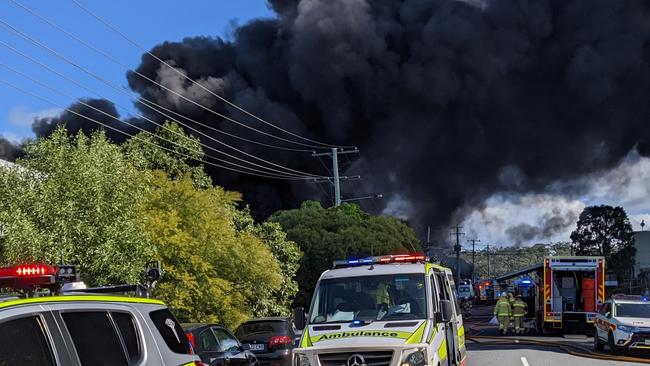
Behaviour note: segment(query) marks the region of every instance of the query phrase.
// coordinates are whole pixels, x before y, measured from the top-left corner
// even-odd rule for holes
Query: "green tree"
[[[190,135],[186,135],[183,129],[177,123],[168,121],[151,133],[140,132],[124,144],[124,151],[131,162],[138,168],[142,170],[163,170],[171,180],[183,179],[189,172],[195,185],[202,188],[208,188],[212,186],[211,178],[204,172],[203,166],[190,163],[204,158],[204,152],[199,139]]]
[[[150,175],[134,168],[124,157],[119,147],[109,142],[103,132],[97,132],[88,137],[80,133],[72,138],[64,128],[58,128],[49,138],[40,140],[27,146],[25,157],[17,162],[23,168],[10,170],[0,170],[0,209],[1,237],[0,260],[4,265],[34,261],[58,263],[62,254],[67,262],[77,264],[84,280],[91,285],[109,284],[138,281],[146,261],[151,260],[154,251],[144,229],[144,222],[140,219],[138,207],[149,189]]]
[[[322,207],[319,202],[307,201],[298,209],[282,211],[273,214],[268,221],[279,223],[287,234],[288,239],[297,243],[304,255],[297,273],[299,291],[294,304],[304,306],[309,304],[316,282],[323,271],[330,268],[334,260],[347,258],[351,256],[364,256],[409,252],[421,249],[419,241],[411,229],[398,219],[385,216],[373,216],[362,211],[356,204],[344,204],[339,207],[327,209]]]
[[[543,244],[541,243],[526,247],[518,246],[499,247],[491,248],[489,254],[487,249],[477,251],[474,256],[475,264],[475,275],[479,278],[492,278],[537,264],[541,264],[545,258],[551,255],[556,256],[565,256],[570,255],[570,243],[561,242],[550,244]],[[472,263],[472,252],[463,252],[461,257],[469,263]],[[488,273],[488,258],[490,262]]]
[[[264,222],[260,224],[256,224],[251,216],[248,208],[240,211],[236,218],[236,225],[238,229],[243,232],[247,232],[262,240],[269,248],[280,267],[281,281],[280,286],[272,291],[272,296],[266,301],[259,301],[253,311],[255,317],[290,315],[292,302],[295,296],[298,292],[298,284],[295,277],[300,265],[300,261],[303,255],[296,243],[287,239],[287,235],[279,224],[274,222]]]
[[[632,227],[625,211],[622,207],[615,207],[604,205],[586,207],[579,216],[576,229],[571,235],[572,245],[577,255],[586,255],[605,256],[607,260],[607,266],[611,269],[621,271],[629,271],[633,266],[636,252]]]
[[[172,181],[160,170],[155,175],[155,189],[150,191],[141,214],[146,219],[146,230],[153,241],[167,274],[156,290],[156,296],[167,302],[174,310],[181,321],[220,322],[232,328],[252,315],[261,302],[267,301],[281,284],[280,268],[267,245],[252,233],[245,231],[238,231],[235,225],[235,218],[240,214],[235,207],[240,198],[238,193],[229,192],[219,187],[205,189],[196,187],[189,176]]]

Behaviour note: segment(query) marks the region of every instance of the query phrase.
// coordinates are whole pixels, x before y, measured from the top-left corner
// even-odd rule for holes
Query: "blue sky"
[[[168,1],[129,1],[123,0],[101,1],[80,0],[78,1],[120,29],[141,45],[148,49],[164,41],[176,41],[193,36],[223,36],[233,21],[241,25],[254,18],[275,16],[263,0],[216,1],[212,0]],[[11,51],[0,43],[0,80],[9,82],[53,100],[58,107],[22,93],[0,82],[0,134],[12,140],[32,136],[31,125],[34,115],[51,116],[81,97],[93,97],[89,93]],[[131,68],[135,68],[139,63],[142,52],[80,9],[71,0],[13,0],[26,6],[84,40],[107,52]],[[16,5],[10,0],[0,0],[0,19],[10,24],[113,83],[126,86],[126,70],[60,32]],[[116,91],[13,34],[0,27],[0,42],[6,43],[35,58],[111,100],[128,108],[119,112],[123,116],[134,110],[133,105],[127,96]],[[7,65],[75,97],[69,98],[50,91],[9,70],[1,65]]]

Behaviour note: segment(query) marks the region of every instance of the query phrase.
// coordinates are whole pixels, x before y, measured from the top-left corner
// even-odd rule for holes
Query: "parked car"
[[[209,364],[211,366],[259,366],[256,356],[250,351],[244,348],[238,339],[234,336],[225,328],[216,324],[194,323],[196,324],[182,324],[186,336],[192,346],[194,352],[201,358],[202,362]]]
[[[292,366],[292,350],[295,346],[297,332],[291,318],[279,317],[272,317],[270,318],[253,319],[244,323],[236,330],[235,334],[241,341],[244,346],[254,353],[262,366]]]

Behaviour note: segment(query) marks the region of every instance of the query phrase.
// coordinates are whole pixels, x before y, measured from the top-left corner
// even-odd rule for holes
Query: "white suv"
[[[616,354],[626,349],[650,349],[650,303],[647,298],[636,296],[614,295],[612,299],[604,303],[596,317],[595,323],[594,350],[603,350],[606,343],[611,352]]]

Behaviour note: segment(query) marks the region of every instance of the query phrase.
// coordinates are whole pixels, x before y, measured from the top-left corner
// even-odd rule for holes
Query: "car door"
[[[439,286],[439,293],[441,300],[447,300],[451,302],[453,313],[449,323],[445,323],[445,336],[447,347],[447,361],[448,365],[452,365],[456,364],[458,352],[457,332],[456,323],[456,306],[452,294],[450,285],[444,272],[435,272],[438,286]]]
[[[221,327],[211,327],[212,331],[216,338],[219,345],[219,350],[223,353],[228,366],[246,366],[252,363],[252,359],[254,356],[243,348],[238,340],[228,331]]]
[[[0,365],[37,365],[52,366],[56,365],[67,366],[72,365],[69,353],[51,313],[39,305],[3,310],[0,316]]]
[[[196,336],[196,343],[195,345],[197,354],[198,354],[203,362],[210,365],[221,366],[229,365],[225,355],[221,350],[216,337],[213,332],[211,327],[205,327],[198,331]]]

